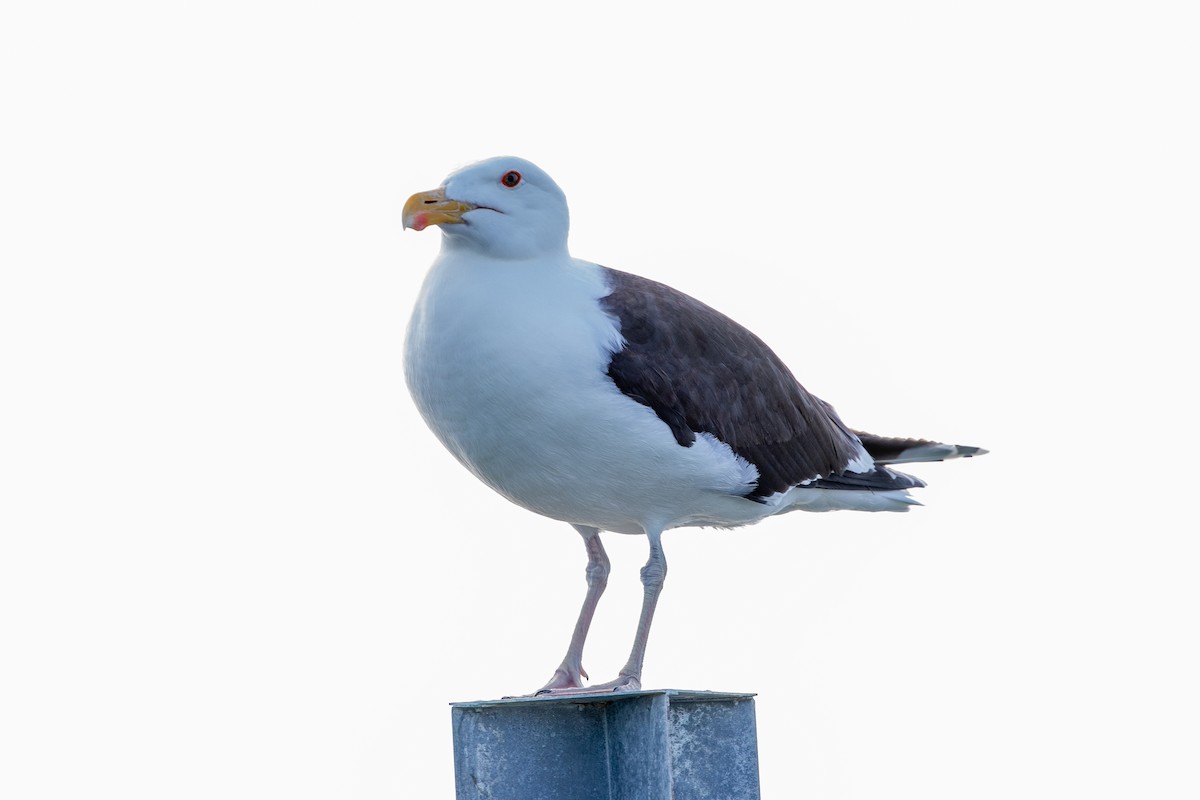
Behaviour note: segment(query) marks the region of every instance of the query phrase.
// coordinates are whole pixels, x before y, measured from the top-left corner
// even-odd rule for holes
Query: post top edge
[[[647,690],[599,693],[592,694],[584,693],[569,695],[550,695],[515,697],[485,700],[450,702],[452,708],[474,709],[498,706],[529,704],[561,703],[568,704],[604,704],[644,697],[659,695],[666,696],[670,702],[688,703],[693,702],[725,702],[746,700],[755,697],[757,693],[735,692],[722,692],[705,690],[654,689]]]

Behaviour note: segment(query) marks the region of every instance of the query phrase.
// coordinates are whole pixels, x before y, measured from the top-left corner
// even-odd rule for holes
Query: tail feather
[[[886,492],[891,491],[901,491],[912,488],[921,488],[927,484],[914,476],[892,470],[876,464],[875,468],[867,472],[856,473],[847,471],[826,476],[802,483],[803,487],[833,490]]]
[[[919,462],[939,461],[955,458],[967,458],[987,454],[987,450],[979,447],[949,444],[922,439],[884,437],[858,431],[854,431],[871,457],[879,464],[884,465]]]
[[[849,510],[879,512],[906,512],[912,507],[922,505],[905,490],[884,491],[846,490],[832,490],[799,486],[790,490],[784,497],[780,513],[801,510],[811,512],[824,512],[838,510]]]

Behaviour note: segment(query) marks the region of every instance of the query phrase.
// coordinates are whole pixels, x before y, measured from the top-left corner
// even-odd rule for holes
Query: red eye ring
[[[503,185],[508,188],[514,188],[521,183],[522,177],[520,173],[514,170],[504,174],[500,180]]]

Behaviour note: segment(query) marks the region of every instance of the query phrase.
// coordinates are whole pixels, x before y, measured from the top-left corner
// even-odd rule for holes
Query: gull
[[[906,511],[917,503],[908,490],[925,485],[919,479],[892,469],[892,465],[981,455],[984,449],[919,439],[880,437],[846,427],[831,405],[806,391],[779,357],[752,332],[709,306],[662,283],[571,257],[568,248],[569,211],[564,193],[546,172],[524,159],[500,156],[454,171],[439,188],[413,195],[404,206],[403,226],[419,231],[435,225],[443,232],[440,251],[425,278],[410,321],[405,344],[405,377],[416,407],[440,442],[478,479],[520,507],[573,526],[587,549],[586,594],[565,657],[539,694],[640,690],[648,634],[667,571],[661,535],[672,528],[707,526],[732,529],[794,510]],[[641,571],[643,603],[629,659],[614,680],[584,688],[583,646],[611,567],[600,538],[602,531],[647,537],[650,556]]]

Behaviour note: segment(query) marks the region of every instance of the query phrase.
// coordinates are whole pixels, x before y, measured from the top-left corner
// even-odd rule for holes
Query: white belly
[[[624,533],[642,533],[647,526],[673,527],[692,524],[739,525],[759,519],[771,510],[740,497],[755,476],[753,468],[712,437],[701,437],[693,447],[682,448],[652,410],[622,395],[606,374],[611,353],[621,345],[616,323],[595,302],[607,293],[600,270],[593,265],[503,261],[467,263],[450,257],[440,258],[429,274],[410,325],[406,347],[406,378],[420,412],[439,439],[476,476],[513,502],[549,517]]]

